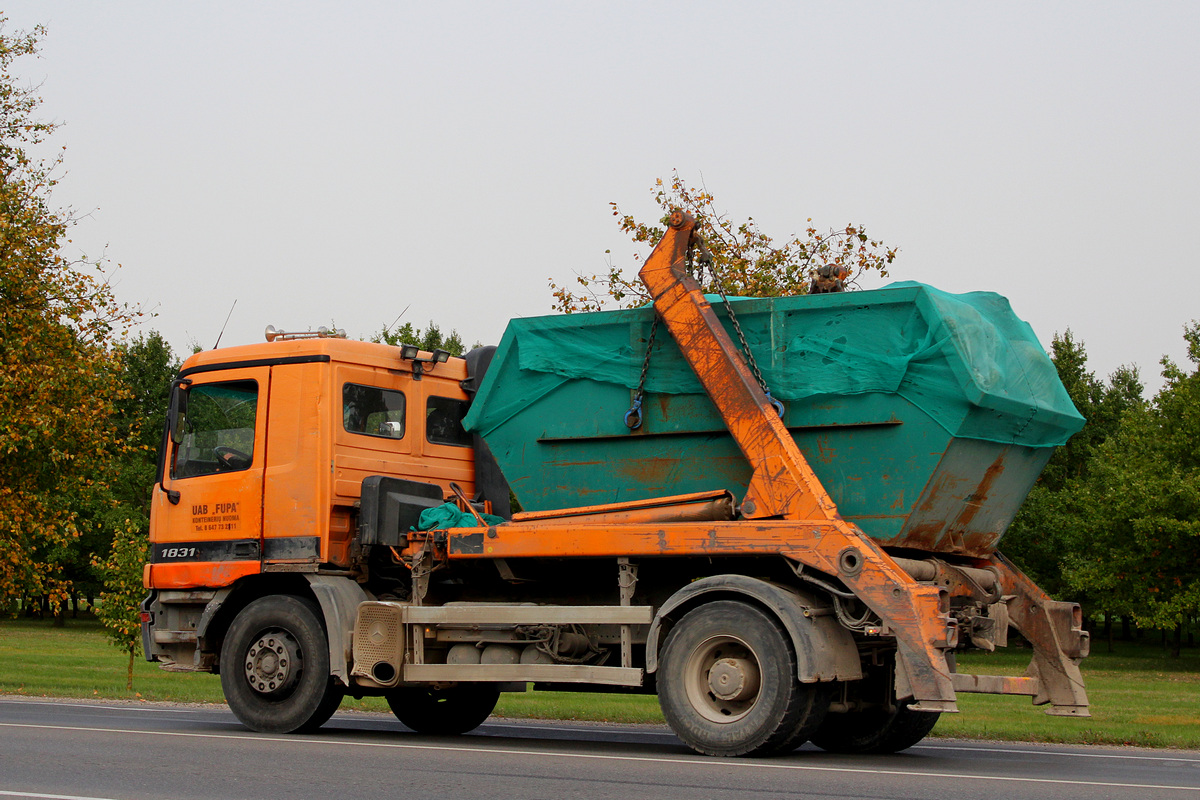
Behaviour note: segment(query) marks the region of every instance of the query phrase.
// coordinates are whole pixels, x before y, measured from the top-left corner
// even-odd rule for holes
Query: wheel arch
[[[725,599],[747,602],[769,614],[783,626],[797,655],[797,679],[802,683],[854,680],[863,678],[858,649],[849,631],[843,628],[828,613],[829,603],[817,595],[744,575],[728,574],[707,577],[693,582],[674,593],[658,610],[648,632],[646,644],[646,672],[657,672],[660,645],[672,625],[690,611],[708,602]]]
[[[319,606],[328,644],[331,674],[341,685],[348,686],[352,647],[352,639],[358,604],[371,598],[361,586],[349,578],[306,573],[278,574],[268,573],[246,577],[229,587],[221,588],[206,606],[197,625],[197,639],[199,649],[216,653],[218,663],[226,631],[239,612],[254,600],[271,595],[291,595],[315,602]]]

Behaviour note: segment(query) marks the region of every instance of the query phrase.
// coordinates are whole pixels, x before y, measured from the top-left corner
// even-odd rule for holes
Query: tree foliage
[[[133,519],[140,531],[147,532],[150,495],[157,467],[157,456],[163,429],[171,382],[180,369],[180,361],[158,331],[149,331],[117,344],[115,349],[120,361],[119,378],[123,391],[115,406],[114,423],[117,437],[124,444],[119,463],[113,471],[111,487],[117,519]]]
[[[1055,338],[1052,355],[1064,385],[1089,425],[1055,454],[1004,539],[1005,551],[1049,591],[1084,603],[1087,610],[1132,619],[1139,627],[1175,631],[1200,613],[1200,322],[1185,327],[1188,356],[1193,365],[1189,372],[1165,357],[1162,362],[1165,384],[1151,402],[1145,402],[1136,370],[1122,367],[1103,384],[1086,367],[1086,351],[1070,334]]]
[[[1116,433],[1126,412],[1142,405],[1142,386],[1135,367],[1120,367],[1105,383],[1088,370],[1086,348],[1069,330],[1053,338],[1050,354],[1062,382],[1076,408],[1087,421],[1085,427],[1053,455],[1004,538],[1003,550],[1044,589],[1055,595],[1073,594],[1076,600],[1092,600],[1091,596],[1082,596],[1067,583],[1068,564],[1077,552],[1087,548],[1091,529],[1091,510],[1079,488],[1095,467],[1099,447]],[[1088,605],[1102,611],[1100,597]]]
[[[809,217],[803,235],[794,234],[781,243],[761,231],[753,217],[738,224],[715,206],[715,197],[704,187],[691,187],[675,172],[668,183],[659,178],[651,190],[655,204],[664,212],[657,223],[644,223],[623,212],[616,202],[610,203],[620,230],[645,252],[634,253],[635,266],[610,265],[606,274],[577,275],[574,287],[550,281],[555,310],[566,313],[600,310],[611,304],[631,308],[651,300],[636,275],[641,263],[665,232],[666,221],[674,210],[682,210],[697,218],[697,228],[713,256],[715,274],[699,277],[705,291],[744,296],[782,296],[806,293],[809,281],[819,269],[850,283],[872,269],[885,277],[898,251],[868,235],[863,225],[852,224],[820,233]]]
[[[424,330],[415,327],[408,321],[398,328],[384,328],[372,336],[371,341],[397,346],[404,344],[416,345],[423,351],[431,352],[436,349],[444,350],[455,356],[463,355],[465,348],[460,336],[456,330],[452,330],[448,335],[444,335],[438,325],[431,320]]]
[[[110,552],[106,558],[94,557],[93,562],[105,584],[95,611],[113,643],[128,654],[127,677],[127,689],[132,690],[134,661],[141,648],[140,605],[146,594],[143,584],[143,566],[146,562],[148,551],[147,535],[130,519],[114,535]]]
[[[1194,367],[1189,373],[1166,357],[1162,361],[1165,383],[1150,405],[1134,407],[1122,417],[1118,432],[1100,447],[1093,471],[1077,489],[1081,507],[1086,503],[1089,520],[1089,547],[1075,552],[1070,571],[1070,583],[1076,590],[1104,596],[1113,613],[1130,614],[1140,626],[1171,630],[1200,614],[1200,323],[1194,322],[1185,328],[1188,356]]]
[[[11,70],[16,59],[35,55],[43,30],[9,33],[0,19],[0,606],[10,609],[20,597],[42,596],[61,603],[68,596],[71,582],[64,565],[78,553],[77,542],[91,523],[88,511],[103,503],[105,466],[117,446],[112,421],[123,392],[117,379],[120,357],[108,346],[134,316],[116,303],[100,263],[69,259],[62,252],[73,217],[49,204],[59,158],[48,162],[30,154],[44,144],[56,126],[34,117],[40,101],[33,89],[20,85]]]

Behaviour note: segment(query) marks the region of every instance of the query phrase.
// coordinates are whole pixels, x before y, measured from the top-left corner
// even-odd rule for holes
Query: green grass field
[[[1093,712],[1091,720],[1050,717],[1026,698],[960,694],[960,715],[943,715],[934,736],[1024,741],[1124,745],[1200,749],[1200,649],[1184,649],[1182,658],[1170,660],[1158,645],[1118,643],[1116,653],[1107,654],[1105,644],[1097,643],[1097,653],[1083,663]],[[65,628],[53,628],[49,621],[0,620],[0,694],[199,703],[223,703],[219,678],[209,674],[167,673],[140,658],[135,660],[134,691],[125,690],[127,657],[110,644],[95,620],[68,620]],[[502,716],[615,722],[662,723],[655,697],[630,695],[529,692],[503,695],[496,712]],[[1010,650],[990,655],[979,654],[959,658],[959,670],[989,674],[1021,674],[1028,661],[1028,651]],[[376,697],[357,701],[348,699],[343,707],[386,712],[386,704]]]

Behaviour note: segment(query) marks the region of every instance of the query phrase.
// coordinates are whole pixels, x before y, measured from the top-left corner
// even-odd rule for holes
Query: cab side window
[[[428,398],[426,412],[426,437],[429,443],[469,447],[473,444],[471,435],[462,427],[462,421],[467,412],[468,403],[460,400],[435,396]]]
[[[400,440],[404,436],[406,400],[402,392],[346,382],[343,387],[343,421],[345,430],[352,433]]]
[[[253,380],[197,385],[188,390],[187,408],[181,420],[182,440],[176,447],[171,467],[171,477],[177,479],[248,469],[253,465],[256,414],[258,402],[258,384]]]

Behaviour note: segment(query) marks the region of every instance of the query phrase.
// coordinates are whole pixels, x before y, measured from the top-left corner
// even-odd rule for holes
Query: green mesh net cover
[[[1015,316],[1005,298],[987,291],[953,295],[916,282],[901,282],[878,290],[795,297],[730,299],[772,395],[784,401],[874,393],[899,395],[936,420],[951,436],[1038,447],[1061,445],[1084,425],[1030,326]],[[465,426],[485,436],[567,382],[584,380],[633,390],[638,384],[653,312],[649,307],[631,310],[519,319],[510,322],[482,389],[466,420]],[[659,326],[646,381],[647,394],[703,395],[702,387],[663,326]],[[610,413],[622,418],[625,409],[618,404]],[[713,302],[719,317],[726,316],[720,302]]]

